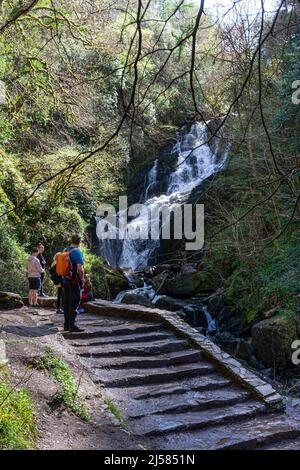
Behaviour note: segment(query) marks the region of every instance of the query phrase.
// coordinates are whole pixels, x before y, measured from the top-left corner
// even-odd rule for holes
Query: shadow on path
[[[2,327],[1,330],[2,331],[20,336],[27,337],[41,337],[46,336],[53,335],[59,332],[59,329],[56,327],[48,325],[40,326],[22,326],[12,325],[9,325]]]

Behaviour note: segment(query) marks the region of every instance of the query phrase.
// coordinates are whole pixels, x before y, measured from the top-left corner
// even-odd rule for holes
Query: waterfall
[[[223,168],[227,155],[227,150],[219,157],[218,150],[221,138],[215,137],[214,146],[208,144],[208,130],[205,124],[196,122],[192,125],[189,131],[182,129],[178,131],[176,141],[170,150],[166,160],[166,155],[158,157],[149,171],[145,183],[141,200],[146,209],[129,221],[128,228],[131,232],[148,234],[149,230],[149,215],[158,214],[161,207],[166,206],[173,208],[185,202],[193,190],[199,186],[203,181]],[[160,245],[159,235],[156,239],[150,239],[100,240],[100,255],[111,265],[115,267],[130,268],[137,271],[154,264],[154,256]],[[97,229],[102,229],[103,220],[99,220]],[[154,223],[160,222],[154,219]],[[214,152],[211,147],[216,148]]]

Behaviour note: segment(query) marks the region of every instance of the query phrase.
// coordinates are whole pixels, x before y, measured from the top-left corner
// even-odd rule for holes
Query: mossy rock
[[[106,281],[110,296],[110,298],[114,298],[121,292],[125,290],[130,288],[130,286],[129,282],[122,272],[118,270],[105,270],[106,272]]]
[[[20,295],[14,293],[4,292],[0,292],[0,310],[4,310],[21,308],[24,305],[22,299]]]
[[[210,293],[216,290],[219,286],[215,277],[211,273],[204,271],[194,273],[192,272],[182,273],[177,275],[172,279],[168,279],[165,284],[165,288],[166,294],[172,297],[176,297],[180,298],[193,296],[198,295],[205,295]]]
[[[284,370],[289,365],[291,365],[291,360],[292,350],[291,346],[293,342],[297,337],[297,328],[296,321],[288,317],[280,316],[261,321],[252,327],[252,343],[256,357],[267,367],[272,367],[279,371]]]
[[[106,300],[114,300],[117,295],[121,292],[130,288],[129,282],[122,272],[118,270],[107,268],[101,266],[96,269],[92,270],[92,283],[94,291],[94,297]]]

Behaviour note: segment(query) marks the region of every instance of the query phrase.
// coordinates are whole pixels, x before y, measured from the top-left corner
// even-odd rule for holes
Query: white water
[[[144,194],[142,200],[147,209],[129,222],[128,227],[129,233],[144,234],[146,239],[149,234],[149,214],[154,213],[163,206],[173,207],[184,203],[194,188],[198,186],[206,179],[223,168],[227,155],[226,151],[219,159],[217,156],[206,142],[208,133],[205,124],[196,122],[186,134],[178,132],[177,141],[171,152],[177,160],[174,168],[168,168],[168,175],[163,179],[164,187],[164,192],[155,194],[159,181],[159,167],[163,165],[160,159],[156,160],[148,174]],[[123,268],[130,268],[134,270],[141,270],[147,266],[153,264],[153,256],[160,244],[160,239],[153,239],[101,240],[102,246],[101,254],[109,264]],[[99,220],[97,228],[102,229],[104,221]],[[220,143],[220,138],[217,142],[217,148]]]
[[[206,330],[208,334],[214,334],[218,331],[218,327],[216,321],[212,317],[208,310],[207,306],[203,306],[203,312],[206,318],[207,324],[207,328]]]

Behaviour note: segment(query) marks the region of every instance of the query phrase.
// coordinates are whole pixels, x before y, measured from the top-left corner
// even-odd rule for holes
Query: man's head
[[[79,246],[81,242],[81,236],[78,234],[73,234],[71,238],[71,244],[77,246]]]
[[[40,242],[37,246],[37,248],[40,254],[44,252],[45,250],[45,248],[43,244],[41,243]]]
[[[33,247],[31,254],[32,252],[32,256],[37,256],[39,254],[39,250],[36,246],[34,249]]]

